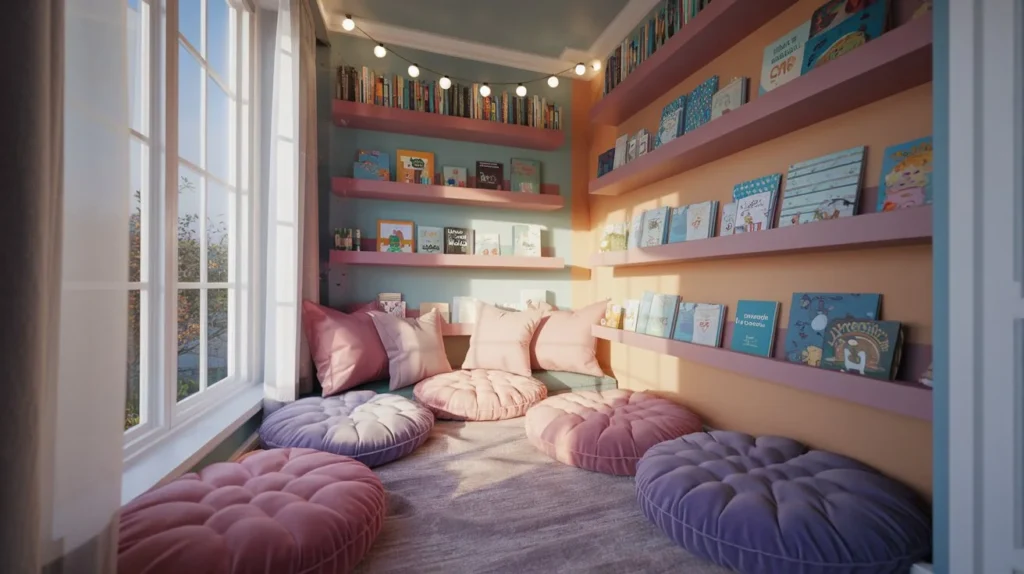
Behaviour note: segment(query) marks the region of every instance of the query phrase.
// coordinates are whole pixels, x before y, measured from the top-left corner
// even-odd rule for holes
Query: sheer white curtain
[[[309,360],[300,354],[302,348],[300,327],[301,301],[307,290],[318,290],[316,246],[316,115],[315,92],[315,37],[309,6],[306,0],[279,0],[272,74],[273,79],[271,105],[271,125],[269,133],[269,174],[266,221],[267,255],[265,380],[265,396],[273,401],[291,401],[310,388],[311,380],[308,376],[300,379],[300,368]],[[307,257],[308,248],[314,250],[312,257]]]

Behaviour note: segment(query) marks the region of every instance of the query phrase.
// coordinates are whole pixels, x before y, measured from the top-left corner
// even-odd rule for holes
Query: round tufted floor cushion
[[[527,413],[525,426],[527,437],[533,445],[559,462],[588,470],[617,475],[634,475],[637,462],[649,448],[663,441],[701,430],[701,421],[696,415],[680,405],[647,393],[615,389],[604,391],[584,391],[553,396],[532,407]]]
[[[636,468],[637,499],[645,515],[685,550],[741,573],[777,572],[811,574],[866,572],[906,574],[914,563],[930,555],[931,535],[929,507],[909,488],[852,459],[824,451],[809,451],[801,444],[782,437],[753,437],[738,433],[717,431],[709,433],[697,433],[656,445],[648,451]]]
[[[141,495],[121,510],[117,568],[120,574],[231,574],[238,573],[295,574],[324,574],[349,571],[365,556],[382,528],[386,508],[384,488],[375,474],[366,466],[350,458],[307,449],[280,449],[258,452],[237,463],[217,463]]]
[[[510,419],[522,416],[533,405],[547,396],[547,390],[544,384],[533,378],[495,370],[473,369],[454,371],[433,376],[415,384],[414,393],[417,400],[431,409],[438,418],[452,420],[487,421]]]
[[[434,423],[434,416],[429,410],[407,398],[391,394],[377,394],[371,391],[352,391],[340,395],[300,399],[275,411],[264,420],[259,431],[261,442],[269,448],[297,447],[314,449],[352,457],[368,466],[373,467],[393,461],[410,454],[426,440]]]

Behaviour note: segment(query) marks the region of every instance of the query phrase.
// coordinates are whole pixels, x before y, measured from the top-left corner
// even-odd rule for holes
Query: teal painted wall
[[[215,463],[228,461],[233,453],[241,447],[259,428],[262,422],[263,415],[261,411],[245,422],[237,429],[222,441],[209,453],[192,467],[188,472],[197,472],[210,465]]]
[[[359,227],[364,237],[375,237],[377,219],[413,220],[417,225],[468,227],[480,232],[499,232],[503,248],[511,248],[513,223],[542,225],[542,243],[546,254],[562,257],[570,265],[571,160],[569,131],[571,92],[570,82],[566,78],[557,89],[550,88],[542,81],[527,85],[531,95],[538,94],[562,106],[566,142],[561,149],[549,152],[334,127],[330,128],[329,171],[331,176],[350,177],[357,149],[373,149],[389,152],[394,166],[396,148],[434,152],[438,173],[444,165],[463,166],[472,174],[477,160],[502,161],[508,179],[510,158],[517,157],[537,159],[542,163],[542,182],[558,184],[567,206],[560,211],[540,213],[481,208],[336,198],[329,193],[329,182],[321,182],[321,193],[328,197],[329,217],[321,219],[322,246],[330,246],[330,231],[338,227]],[[421,302],[450,302],[453,296],[473,296],[494,303],[519,302],[522,289],[547,289],[549,301],[560,306],[571,306],[569,271],[545,271],[366,267],[351,266],[344,270],[332,267],[327,278],[327,303],[332,306],[372,300],[381,292],[402,292],[410,310],[418,307]],[[426,68],[445,72],[449,77],[489,83],[500,92],[495,82],[517,82],[542,77],[536,73],[399,48],[399,52],[418,63],[421,69],[420,79],[438,78]],[[344,34],[331,34],[330,70],[342,64],[370,67],[380,73],[407,75],[408,64],[391,53],[382,60],[372,55],[373,42]]]

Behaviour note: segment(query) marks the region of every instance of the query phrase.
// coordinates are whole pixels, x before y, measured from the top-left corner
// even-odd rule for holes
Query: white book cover
[[[637,144],[637,157],[645,155],[649,150],[651,139],[651,133],[645,128],[640,130],[636,136]]]
[[[687,228],[686,240],[704,239],[710,237],[713,226],[712,207],[713,201],[709,201],[701,203],[689,205],[686,210]]]
[[[466,296],[457,296],[453,298],[453,303],[451,309],[451,313],[452,323],[476,323],[476,306],[477,298]]]
[[[613,163],[613,169],[616,169],[626,164],[627,156],[628,135],[622,135],[616,139]]]
[[[715,347],[720,346],[724,309],[723,305],[709,304],[697,304],[694,312],[693,343],[698,344]]]
[[[638,157],[637,152],[637,140],[635,136],[629,138],[627,145],[626,163],[630,162],[634,160]]]
[[[811,21],[808,20],[789,33],[765,48],[762,64],[759,93],[763,94],[785,84],[801,75],[804,56],[804,48],[809,38]]]
[[[715,94],[712,99],[711,119],[717,118],[737,108],[746,103],[747,99],[746,95],[747,79],[741,77],[734,80]]]
[[[661,245],[664,241],[668,223],[669,207],[659,207],[646,211],[644,217],[643,224],[643,228],[640,247],[649,247]]]
[[[735,202],[731,202],[722,207],[722,221],[719,236],[726,236],[733,235],[735,226],[737,203]]]
[[[539,225],[513,225],[513,255],[518,256],[541,257],[541,230]]]
[[[779,221],[780,227],[850,216],[854,215],[861,187],[866,147],[860,146],[792,165],[788,170]]]
[[[443,229],[439,227],[417,226],[417,251],[420,253],[443,253],[444,240]]]
[[[628,331],[635,332],[637,327],[639,312],[640,300],[625,300],[623,320],[623,330]]]
[[[771,213],[773,204],[772,197],[775,193],[769,192],[763,192],[750,196],[744,197],[737,202],[735,230],[742,228],[743,232],[751,232],[771,229]]]
[[[550,303],[548,296],[549,291],[542,289],[525,289],[520,291],[520,304],[523,309],[529,308],[531,301],[534,305],[541,303]]]
[[[640,214],[634,215],[632,219],[628,237],[628,249],[640,248],[643,231],[644,214],[642,211]]]
[[[491,232],[491,233],[476,232],[475,235],[475,255],[482,255],[495,256],[500,255],[500,234]]]

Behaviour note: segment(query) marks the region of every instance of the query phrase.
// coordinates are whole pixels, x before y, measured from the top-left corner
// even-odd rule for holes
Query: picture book
[[[468,254],[470,251],[470,244],[472,231],[464,228],[450,227],[444,227],[444,254]]]
[[[766,357],[772,357],[777,319],[780,306],[778,302],[768,301],[740,300],[737,305],[736,316],[732,337],[731,350]]]
[[[878,3],[884,4],[886,0],[858,0],[854,3],[847,0],[826,0],[812,15],[809,25],[809,38],[813,38],[836,27],[852,17],[859,15],[859,12],[871,4]]]
[[[886,148],[883,156],[882,173],[879,188],[877,211],[889,211],[909,207],[932,204],[932,143],[931,136]]]
[[[924,373],[919,377],[918,382],[921,384],[929,387],[933,387],[933,366],[931,362],[928,367]]]
[[[378,233],[377,237],[378,251],[383,252],[397,252],[412,253],[414,240],[414,223],[411,221],[378,220]]]
[[[639,314],[640,300],[625,300],[623,315],[623,330],[634,332],[637,330],[637,326]]]
[[[539,194],[541,190],[540,162],[536,160],[526,159],[512,158],[510,162],[511,174],[511,191],[529,193]]]
[[[618,223],[610,223],[605,225],[602,234],[599,246],[599,252],[604,252],[625,250],[627,245],[627,234],[626,223],[620,222]]]
[[[608,302],[604,316],[600,320],[600,325],[611,328],[618,329],[622,328],[623,309],[622,306],[611,302]]]
[[[439,254],[444,252],[444,230],[439,227],[418,226],[417,229],[417,251],[420,253],[430,253]]]
[[[802,72],[805,45],[810,36],[811,21],[807,21],[764,49],[760,79],[759,92],[762,95],[800,76]]]
[[[682,206],[671,208],[669,216],[669,231],[667,239],[667,243],[676,243],[686,241],[688,229],[687,212],[689,206]]]
[[[380,311],[399,318],[405,318],[406,314],[406,301],[378,301],[378,307]]]
[[[441,317],[446,323],[451,323],[450,318],[449,303],[421,303],[419,308],[420,316],[424,315],[428,313],[432,310],[436,310]]]
[[[659,147],[665,144],[683,134],[687,96],[682,95],[667,104],[663,109],[658,131],[655,137],[655,148]]]
[[[737,201],[747,196],[766,192],[770,192],[774,193],[778,191],[782,175],[780,174],[772,174],[759,178],[739,183],[734,186],[733,193],[733,200]]]
[[[642,212],[633,216],[629,233],[627,237],[627,241],[628,249],[633,249],[641,247],[641,240],[643,233],[644,212]]]
[[[865,146],[859,146],[791,165],[788,171],[779,220],[780,227],[852,216],[855,212],[860,192],[865,161]]]
[[[628,138],[628,134],[620,135],[616,140],[614,150],[614,154],[613,169],[616,169],[626,164],[627,156]]]
[[[714,226],[716,218],[718,201],[708,201],[688,206],[686,213],[687,225],[687,233],[686,240],[704,239],[713,236]]]
[[[862,6],[856,13],[832,12],[833,17],[830,21],[838,23],[815,24],[816,14],[811,21],[810,38],[805,46],[801,74],[805,74],[816,67],[836,59],[849,52],[880,36],[884,33],[887,21],[888,3],[884,0],[860,0],[854,4]],[[841,11],[838,4],[849,5],[848,1],[831,0],[818,11],[832,6]],[[839,14],[843,14],[843,19],[838,19]],[[827,13],[824,20],[829,20]]]
[[[644,219],[643,230],[641,238],[641,247],[650,247],[664,244],[667,238],[668,228],[669,208],[666,206],[652,209],[645,212]]]
[[[637,317],[636,333],[646,333],[646,328],[655,294],[650,291],[645,291],[642,296]]]
[[[442,169],[443,173],[444,185],[451,187],[467,187],[467,172],[464,167],[448,166],[444,166]]]
[[[737,201],[736,214],[734,233],[745,233],[771,229],[774,211],[774,199],[776,195],[773,191],[744,197]]]
[[[736,216],[736,212],[737,202],[731,202],[722,207],[722,221],[720,227],[719,236],[726,236],[733,235],[734,231]]]
[[[724,305],[712,304],[697,304],[694,310],[694,325],[692,343],[715,347],[721,346],[723,327],[726,311]]]
[[[500,237],[499,233],[481,232],[474,233],[475,238],[474,245],[475,246],[474,253],[477,255],[495,256],[500,255]]]
[[[825,331],[830,321],[837,319],[874,320],[879,318],[881,303],[881,294],[835,293],[808,293],[798,292],[793,294],[791,303],[785,344],[786,360],[790,362],[801,363],[816,367],[820,366],[823,354]]]
[[[396,153],[397,176],[396,181],[406,183],[411,183],[431,185],[434,183],[434,153],[399,149]]]
[[[614,162],[614,148],[612,148],[599,155],[598,160],[598,168],[597,177],[600,177],[613,170]]]
[[[637,158],[637,141],[635,135],[629,138],[627,142],[626,162],[628,163],[631,162]]]
[[[390,180],[390,157],[388,154],[374,150],[359,150],[357,157],[357,161],[353,163],[353,178],[358,179],[388,181]]]
[[[651,133],[646,128],[642,128],[636,135],[637,145],[637,157],[645,155],[652,147]]]
[[[549,296],[549,291],[542,289],[524,289],[520,291],[520,306],[525,309],[545,303],[550,303]]]
[[[846,319],[833,319],[826,329],[822,362],[822,368],[856,374],[884,380],[892,380],[898,371],[903,343],[901,322],[889,321]]]
[[[747,102],[748,77],[740,77],[734,79],[727,85],[715,93],[712,99],[710,119],[715,119],[736,109]]]
[[[480,189],[485,189],[498,190],[503,189],[504,181],[504,177],[503,164],[498,162],[480,161],[476,161],[476,187]]]
[[[695,312],[697,307],[697,303],[679,302],[675,323],[673,330],[672,337],[674,340],[691,343],[693,342],[694,334],[694,330]]]
[[[688,96],[685,113],[684,133],[688,133],[703,125],[711,120],[712,106],[712,102],[714,95],[718,90],[718,75],[709,78],[694,89]]]
[[[679,300],[679,295],[658,294],[654,294],[643,333],[648,335],[666,338],[670,337],[671,335]]]
[[[453,298],[452,311],[452,323],[476,323],[476,306],[477,298],[466,296],[457,296]]]
[[[536,225],[517,224],[512,226],[513,236],[513,255],[517,256],[538,257],[542,256],[541,249],[541,231],[540,226]]]

